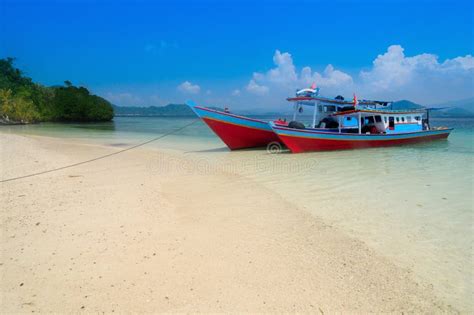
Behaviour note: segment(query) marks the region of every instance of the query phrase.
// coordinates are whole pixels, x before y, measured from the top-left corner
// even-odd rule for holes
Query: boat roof
[[[318,96],[298,96],[294,97],[290,97],[286,100],[292,102],[305,101],[320,101],[326,103],[336,104],[341,105],[353,105],[355,101],[351,100],[346,100],[336,99]],[[358,103],[360,105],[378,105],[387,106],[394,102],[390,101],[367,100],[359,100]]]
[[[344,100],[334,99],[324,97],[314,96],[299,96],[295,97],[291,97],[287,98],[287,101],[293,102],[302,101],[320,101],[324,102],[329,103],[344,105],[349,105],[353,104],[353,101],[348,101]]]
[[[379,114],[383,114],[387,115],[392,114],[407,114],[424,113],[425,111],[424,109],[404,110],[399,110],[379,109],[355,109],[353,110],[343,111],[332,114],[334,116],[338,116],[351,115],[357,113]]]

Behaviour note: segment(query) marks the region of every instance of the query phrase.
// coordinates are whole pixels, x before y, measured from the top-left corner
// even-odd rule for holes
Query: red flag
[[[354,106],[355,108],[357,104],[358,104],[356,95],[355,94],[354,92],[353,96],[353,100]]]
[[[314,90],[315,88],[316,90],[316,84],[314,81],[310,87],[310,88]]]

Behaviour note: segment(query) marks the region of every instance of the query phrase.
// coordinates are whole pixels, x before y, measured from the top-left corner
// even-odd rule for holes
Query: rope
[[[30,174],[22,176],[0,180],[0,183],[3,183],[17,180],[32,177],[41,175],[66,169],[93,162],[99,160],[107,158],[128,151],[132,150],[150,143],[161,139],[176,132],[180,131],[196,123],[200,119],[197,119],[177,129],[171,131],[160,136],[138,144],[118,151],[87,160],[72,164],[52,169],[40,172]]]

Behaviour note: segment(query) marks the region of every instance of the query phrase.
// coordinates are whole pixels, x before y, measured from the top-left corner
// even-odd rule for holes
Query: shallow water
[[[186,172],[210,172],[223,170],[241,175],[242,182],[250,178],[258,182],[328,223],[363,241],[401,266],[413,269],[416,277],[432,283],[438,295],[457,308],[466,311],[472,310],[473,278],[473,234],[474,119],[432,120],[432,125],[442,125],[456,128],[447,140],[400,147],[368,149],[364,150],[291,154],[284,152],[280,154],[268,154],[265,149],[229,152],[221,141],[200,121],[187,128],[149,145],[154,148],[172,149],[200,160],[199,169],[182,168]],[[110,123],[86,124],[44,124],[25,126],[0,127],[0,132],[22,133],[75,139],[118,147],[126,147],[158,136],[192,122],[195,118],[165,118],[119,117]]]

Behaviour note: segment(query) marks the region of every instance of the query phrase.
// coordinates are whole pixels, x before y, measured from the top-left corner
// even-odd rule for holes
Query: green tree
[[[36,121],[107,121],[113,119],[113,109],[111,104],[107,101],[99,96],[93,95],[84,87],[76,87],[68,80],[64,81],[65,86],[59,87],[46,87],[40,84],[34,83],[30,78],[25,76],[19,69],[14,67],[14,58],[7,58],[5,59],[0,59],[0,88],[2,91],[2,112],[0,113],[4,119],[14,120],[27,122]]]
[[[11,90],[0,89],[0,115],[4,120],[25,123],[29,123],[34,122],[38,120],[40,116],[35,107],[32,101],[23,97],[19,95],[13,95]]]

